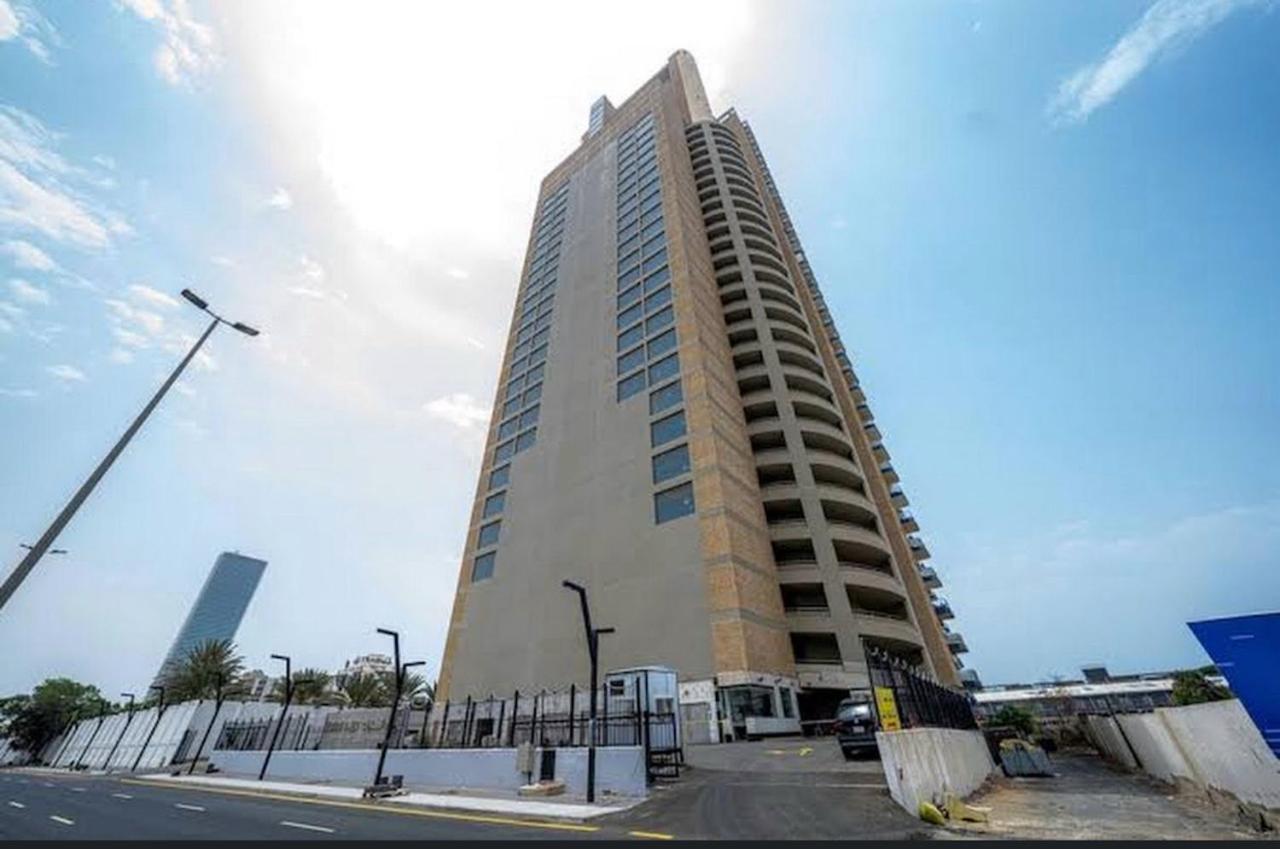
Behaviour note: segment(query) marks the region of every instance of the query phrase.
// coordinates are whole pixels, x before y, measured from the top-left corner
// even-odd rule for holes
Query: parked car
[[[838,706],[833,727],[839,745],[845,757],[850,759],[858,755],[870,755],[879,754],[876,738],[877,723],[875,713],[869,701],[850,698],[842,701]]]

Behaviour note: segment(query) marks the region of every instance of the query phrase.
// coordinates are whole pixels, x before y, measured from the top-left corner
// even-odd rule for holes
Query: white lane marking
[[[52,783],[48,782],[42,782],[43,786],[48,788],[52,788],[56,786]]]
[[[124,793],[114,793],[111,795],[115,798],[124,799],[132,799],[133,797],[132,795]]]
[[[74,788],[69,788],[74,792],[86,792],[86,789],[81,787],[72,787]]]
[[[335,833],[335,829],[331,828],[302,823],[291,821],[281,821],[279,825],[295,828],[325,833]]]
[[[50,819],[61,824],[69,826],[74,825],[74,821],[60,816],[54,815],[50,815]]]
[[[175,807],[180,809],[199,812],[203,812],[207,810],[202,806],[179,803],[175,803]]]
[[[24,809],[26,806],[22,803],[15,801],[9,801],[9,806],[19,809]]]

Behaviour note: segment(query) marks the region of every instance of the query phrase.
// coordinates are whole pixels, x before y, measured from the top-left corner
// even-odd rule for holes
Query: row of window
[[[473,583],[493,577],[501,528],[501,517],[505,509],[512,457],[535,444],[551,325],[560,249],[566,212],[568,188],[567,182],[546,199],[538,216],[529,266],[519,297],[520,312],[507,380],[501,395],[500,421],[487,488],[491,494],[486,497],[482,509],[482,519],[489,520],[479,529],[471,576]]]
[[[623,401],[648,389],[652,483],[657,487],[690,475],[691,467],[674,316],[662,207],[661,177],[658,172],[653,115],[646,115],[619,138],[617,209],[617,280],[616,351],[617,401]],[[658,524],[694,513],[692,483],[687,481],[654,492],[654,519]]]

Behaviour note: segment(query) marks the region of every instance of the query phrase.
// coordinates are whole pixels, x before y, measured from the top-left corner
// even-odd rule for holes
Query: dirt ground
[[[1033,839],[1274,839],[1277,834],[1258,832],[1229,814],[1185,795],[1174,795],[1172,789],[1146,777],[1116,769],[1097,756],[1072,753],[1051,756],[1056,776],[1047,778],[997,778],[969,802],[991,808],[989,824],[956,823],[948,827],[956,836],[980,834],[1002,837]]]

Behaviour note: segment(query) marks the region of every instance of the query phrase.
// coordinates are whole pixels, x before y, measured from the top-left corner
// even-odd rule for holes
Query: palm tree
[[[347,677],[342,686],[342,691],[349,706],[354,707],[375,707],[388,706],[390,702],[390,695],[386,687],[386,681],[382,676],[374,674],[356,674]]]
[[[335,695],[331,687],[332,677],[328,672],[313,668],[304,668],[293,676],[293,704],[327,704],[335,701]],[[284,694],[283,681],[279,681],[276,685],[274,694],[277,700],[282,700]]]
[[[164,680],[166,699],[170,704],[192,699],[215,698],[221,681],[225,695],[231,688],[243,669],[243,660],[229,639],[203,641],[190,650],[186,656],[166,674]]]

